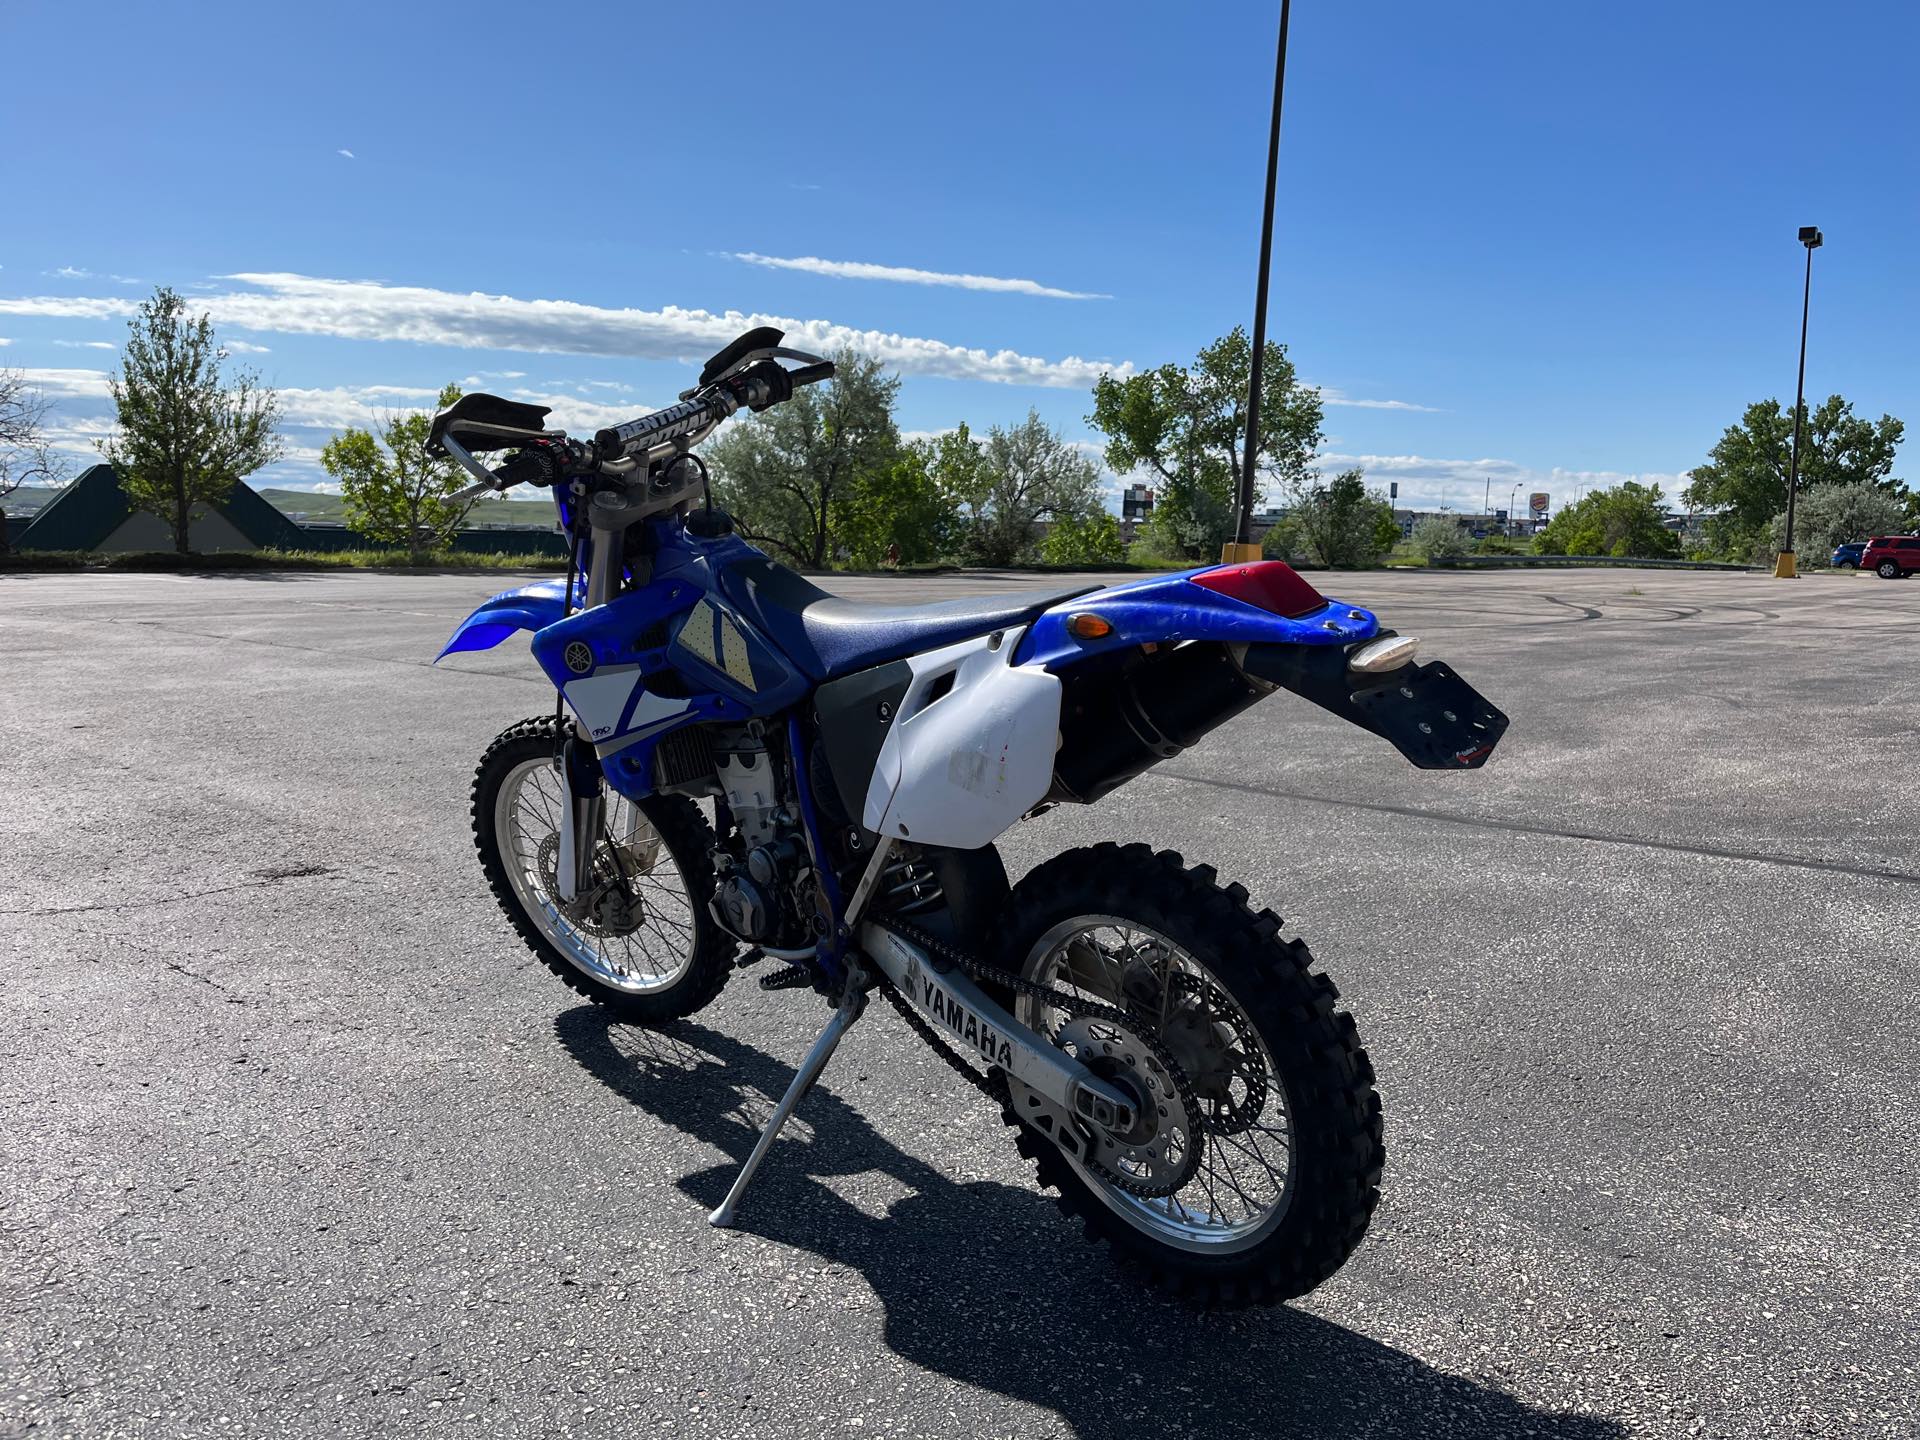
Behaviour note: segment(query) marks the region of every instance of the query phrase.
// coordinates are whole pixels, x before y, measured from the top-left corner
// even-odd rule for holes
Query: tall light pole
[[[1803,313],[1787,500],[1787,528],[1784,546],[1777,559],[1775,578],[1797,578],[1794,532],[1798,465],[1804,403],[1804,380],[1813,251],[1823,243],[1823,236],[1816,226],[1804,226],[1799,229],[1798,240],[1805,246],[1807,253],[1803,301]]]
[[[1291,0],[1281,0],[1280,16],[1262,230],[1252,342],[1245,450],[1237,504],[1236,539],[1223,547],[1222,563],[1239,563],[1260,560],[1260,550],[1250,540],[1266,324],[1266,318],[1279,141]]]

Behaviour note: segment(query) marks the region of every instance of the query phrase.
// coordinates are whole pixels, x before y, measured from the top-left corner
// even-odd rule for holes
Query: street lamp
[[[1810,295],[1812,253],[1824,242],[1818,227],[1804,226],[1798,230],[1798,241],[1806,247],[1807,254],[1803,301],[1803,313],[1787,501],[1787,526],[1784,546],[1776,562],[1775,578],[1797,578],[1794,532],[1798,465],[1804,403],[1804,379]]]
[[[1508,517],[1505,529],[1507,534],[1512,534],[1515,522],[1518,489],[1519,490],[1525,482],[1516,482],[1511,491],[1507,513]]]
[[[1223,546],[1222,563],[1234,563],[1260,560],[1261,548],[1251,543],[1251,518],[1262,381],[1269,272],[1271,264],[1272,233],[1291,0],[1282,0],[1280,13],[1255,313],[1253,329],[1244,460],[1236,502],[1236,537]]]

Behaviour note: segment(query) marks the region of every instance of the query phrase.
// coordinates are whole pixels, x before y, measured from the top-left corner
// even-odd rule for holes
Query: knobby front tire
[[[472,785],[472,830],[483,873],[505,915],[532,952],[570,989],[635,1024],[656,1025],[688,1016],[714,1000],[731,974],[734,946],[713,921],[707,907],[714,891],[713,831],[698,806],[683,796],[654,796],[617,802],[639,812],[633,830],[643,851],[658,840],[657,856],[648,874],[634,876],[631,887],[641,900],[641,919],[628,934],[595,933],[561,915],[532,842],[551,811],[544,802],[565,792],[553,760],[564,732],[551,714],[522,721],[500,734],[483,754]],[[518,793],[532,786],[542,803],[518,809]]]

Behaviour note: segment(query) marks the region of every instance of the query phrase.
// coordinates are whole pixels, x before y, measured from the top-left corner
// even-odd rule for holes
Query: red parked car
[[[1859,561],[1859,569],[1874,571],[1883,578],[1890,579],[1901,578],[1920,570],[1920,536],[1881,536],[1870,539]]]

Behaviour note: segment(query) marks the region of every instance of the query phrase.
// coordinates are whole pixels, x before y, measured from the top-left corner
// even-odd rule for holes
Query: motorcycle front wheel
[[[557,882],[560,824],[569,795],[556,758],[563,732],[550,714],[521,722],[499,735],[481,758],[472,786],[472,822],[475,845],[490,888],[516,931],[540,960],[574,991],[636,1023],[657,1024],[691,1014],[715,998],[730,973],[732,948],[706,908],[714,890],[711,828],[696,804],[681,796],[608,797],[605,831],[599,840],[590,893],[570,903],[560,899]]]
[[[1335,1273],[1360,1243],[1376,1205],[1383,1162],[1382,1115],[1370,1062],[1330,980],[1314,972],[1304,943],[1280,938],[1278,917],[1249,910],[1243,888],[1217,886],[1211,867],[1188,868],[1175,853],[1107,844],[1063,854],[1037,868],[1017,885],[1000,965],[1030,981],[1125,1018],[1090,1019],[1027,992],[1011,998],[1017,1018],[1141,1100],[1134,1134],[1096,1137],[1079,1157],[1070,1156],[1018,1118],[1029,1106],[1013,1081],[1006,1118],[1063,1210],[1157,1282],[1204,1305],[1269,1303],[1304,1294]]]

